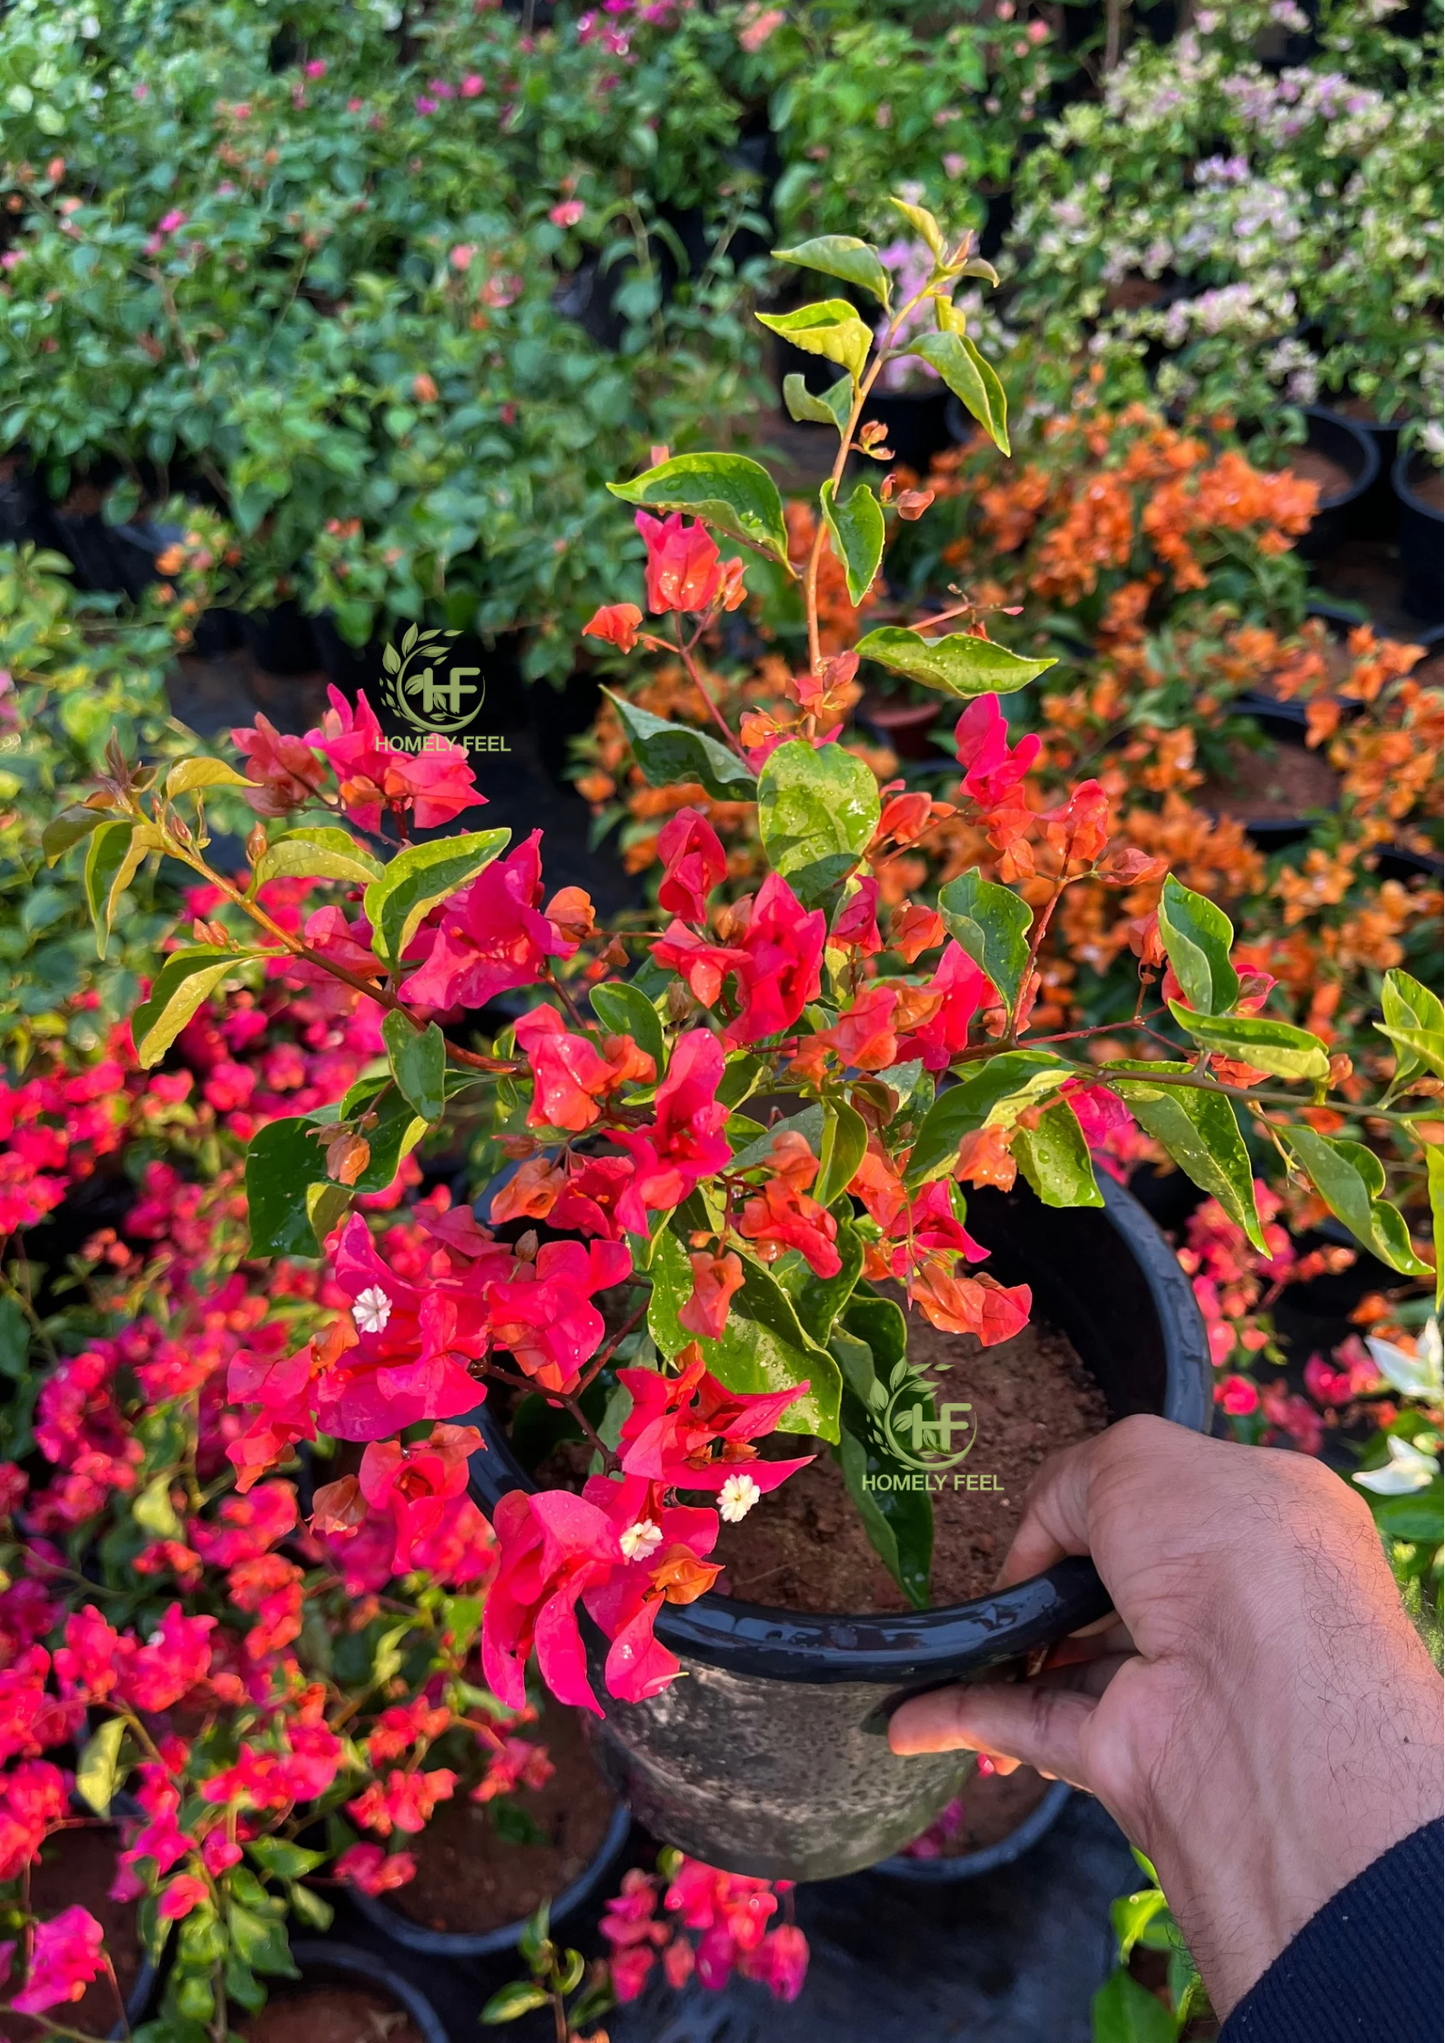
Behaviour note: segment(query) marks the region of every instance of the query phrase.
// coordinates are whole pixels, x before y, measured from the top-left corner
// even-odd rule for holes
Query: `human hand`
[[[1441,1812],[1441,1681],[1402,1606],[1367,1505],[1337,1474],[1307,1456],[1210,1440],[1156,1417],[1135,1416],[1049,1460],[1036,1477],[999,1582],[1008,1587],[1071,1554],[1092,1554],[1118,1616],[1056,1648],[1042,1675],[1021,1685],[967,1685],[917,1697],[893,1714],[889,1742],[902,1755],[966,1748],[985,1752],[1007,1771],[1020,1761],[1093,1792],[1152,1862],[1220,2015],[1235,2004],[1317,1910],[1386,1849]]]

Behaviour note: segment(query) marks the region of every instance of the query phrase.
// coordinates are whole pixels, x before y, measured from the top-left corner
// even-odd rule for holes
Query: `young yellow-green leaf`
[[[881,562],[885,538],[884,514],[869,484],[859,481],[846,502],[837,500],[831,476],[820,486],[819,497],[834,552],[843,563],[850,602],[859,605],[871,586]]]
[[[862,1160],[867,1147],[868,1126],[854,1107],[843,1096],[830,1094],[824,1101],[824,1118],[821,1142],[821,1165],[811,1195],[827,1208],[846,1190]]]
[[[173,1476],[168,1469],[153,1478],[133,1499],[130,1506],[130,1516],[155,1539],[178,1540],[184,1536],[184,1529],[174,1506],[171,1495]]]
[[[1146,1073],[1187,1075],[1192,1067],[1183,1063],[1126,1061],[1101,1065],[1098,1076],[1117,1092],[1143,1127],[1202,1191],[1215,1198],[1262,1255],[1267,1252],[1255,1198],[1253,1170],[1231,1101],[1226,1095],[1180,1084],[1149,1083]]]
[[[653,1059],[658,1080],[663,1077],[667,1060],[661,1019],[654,1005],[638,987],[622,982],[612,981],[595,985],[589,990],[590,1005],[602,1028],[614,1035],[630,1035],[640,1048]]]
[[[1159,905],[1160,937],[1188,1005],[1201,1015],[1229,1013],[1239,998],[1239,978],[1229,958],[1235,931],[1227,916],[1211,900],[1183,886],[1171,874],[1165,877]]]
[[[700,453],[675,456],[626,483],[608,483],[609,491],[623,501],[651,511],[682,511],[726,534],[750,542],[786,566],[788,559],[788,538],[781,497],[767,470],[746,456],[722,453]]]
[[[373,930],[373,950],[385,963],[399,964],[417,927],[432,907],[469,883],[506,848],[511,832],[504,828],[464,834],[415,845],[399,853],[368,886],[364,898],[365,912]]]
[[[1383,1197],[1386,1185],[1384,1166],[1374,1152],[1359,1143],[1323,1136],[1307,1126],[1280,1126],[1275,1132],[1331,1210],[1367,1249],[1390,1267],[1405,1275],[1424,1276],[1434,1274],[1411,1248],[1408,1228],[1402,1214]]]
[[[1054,658],[1026,658],[988,640],[957,632],[931,641],[914,630],[889,625],[869,632],[857,645],[859,654],[921,683],[962,699],[982,694],[1014,692],[1057,663]]]
[[[783,383],[784,402],[790,416],[797,421],[830,424],[841,434],[846,430],[854,399],[854,388],[851,377],[845,375],[821,394],[810,391],[803,375],[793,372],[785,376]]]
[[[108,820],[104,811],[83,806],[65,808],[47,823],[42,833],[41,846],[47,866],[53,866],[67,850],[90,835]]]
[[[136,825],[128,819],[103,822],[91,835],[84,866],[84,884],[87,902],[96,934],[98,954],[104,959],[111,923],[110,902],[114,897],[113,884],[117,875],[129,862]],[[138,862],[129,866],[133,876]]]
[[[682,782],[699,782],[714,799],[746,802],[756,799],[757,785],[748,764],[709,734],[662,718],[604,689],[603,693],[613,702],[640,768],[651,786],[667,786]]]
[[[1431,1145],[1426,1152],[1428,1196],[1432,1218],[1432,1230],[1436,1269],[1435,1309],[1438,1314],[1445,1305],[1445,1151],[1437,1145]]]
[[[1329,1055],[1326,1046],[1309,1031],[1266,1017],[1198,1013],[1177,1001],[1169,1001],[1170,1010],[1181,1027],[1207,1050],[1230,1057],[1271,1075],[1287,1079],[1319,1080],[1328,1077]]]
[[[253,871],[252,889],[278,877],[317,877],[365,887],[385,873],[383,864],[355,842],[346,830],[332,826],[291,830],[268,846]]]
[[[832,1357],[808,1338],[786,1293],[773,1277],[749,1257],[743,1257],[744,1284],[733,1296],[723,1335],[717,1340],[704,1338],[699,1342],[708,1370],[729,1389],[757,1395],[807,1384],[780,1420],[779,1431],[815,1433],[831,1441],[837,1441],[841,1376]],[[650,1273],[654,1284],[648,1312],[648,1329],[663,1356],[673,1358],[693,1337],[676,1318],[691,1296],[693,1277],[685,1248],[670,1228],[664,1227],[654,1242]]]
[[[1125,1963],[1141,1937],[1160,1914],[1168,1912],[1166,1899],[1159,1887],[1150,1887],[1119,1898],[1111,1904],[1110,1913],[1117,1941],[1118,1962]]]
[[[1072,1067],[1052,1052],[1037,1050],[1002,1051],[968,1070],[958,1083],[941,1092],[925,1116],[912,1150],[904,1182],[913,1189],[951,1171],[964,1137],[986,1126],[1012,1127],[1021,1112],[1052,1093],[1069,1077]]]
[[[530,2012],[548,2005],[549,1995],[540,1985],[527,1981],[514,1981],[505,1985],[490,1997],[483,2007],[478,2020],[483,2025],[499,2025],[513,2021]]]
[[[762,325],[807,352],[817,354],[844,367],[856,383],[861,376],[872,341],[872,332],[847,300],[824,300],[784,314],[754,314]]]
[[[126,1728],[125,1720],[118,1716],[106,1717],[84,1746],[76,1766],[75,1783],[76,1791],[97,1816],[103,1819],[109,1816],[117,1784],[119,1755]]]
[[[787,880],[806,908],[817,907],[857,864],[877,828],[881,811],[876,779],[866,764],[834,742],[816,749],[805,740],[793,739],[776,748],[762,769],[757,786],[759,826],[769,865]]]
[[[770,251],[774,259],[852,283],[870,292],[887,311],[889,305],[891,278],[871,245],[854,236],[833,234],[817,237],[791,248]]]
[[[942,231],[935,217],[928,209],[895,196],[890,196],[888,202],[919,235],[936,258],[941,262],[947,253]]]
[[[969,870],[943,888],[939,895],[939,910],[951,934],[971,959],[982,969],[1011,1009],[1017,1000],[1028,961],[1028,933],[1033,923],[1033,911],[1025,901],[1006,887],[982,880],[976,870]]]
[[[1445,1010],[1438,996],[1409,974],[1395,968],[1385,973],[1382,989],[1383,1023],[1374,1026],[1391,1041],[1396,1051],[1396,1085],[1407,1081],[1423,1067],[1440,1076],[1445,1076]]]
[[[1016,1128],[1011,1149],[1026,1179],[1043,1204],[1054,1207],[1102,1206],[1103,1201],[1084,1134],[1068,1099],[1060,1099],[1045,1107],[1036,1126]]]
[[[928,362],[1005,456],[1011,453],[1007,421],[1007,398],[999,378],[970,337],[955,330],[921,334],[908,343],[908,350]]]
[[[314,1243],[314,1251],[308,1246],[306,1253],[324,1253],[327,1239],[351,1209],[351,1194],[348,1188],[338,1183],[328,1180],[320,1183],[312,1182],[305,1187],[305,1210]]]
[[[249,782],[244,774],[228,763],[214,758],[196,758],[180,762],[171,769],[166,780],[165,793],[167,800],[173,800],[185,793],[217,786],[255,787],[255,783]]]
[[[445,1106],[446,1042],[440,1027],[432,1021],[420,1032],[405,1014],[393,1009],[383,1019],[382,1031],[395,1084],[423,1120],[432,1124],[441,1119]]]
[[[223,950],[210,946],[198,946],[168,955],[154,982],[149,998],[136,1010],[132,1023],[137,1059],[142,1068],[151,1068],[161,1060],[176,1036],[221,983],[257,953]]]

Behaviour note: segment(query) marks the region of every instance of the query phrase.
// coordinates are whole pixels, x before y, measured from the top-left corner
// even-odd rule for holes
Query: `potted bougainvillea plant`
[[[697,646],[746,593],[747,550],[800,583],[810,642],[785,715],[684,726],[616,701],[638,763],[660,798],[663,928],[601,929],[581,888],[546,895],[541,842],[486,828],[436,836],[480,802],[460,747],[395,748],[364,699],[341,699],[303,741],[256,723],[238,767],[201,757],[153,774],[114,752],[105,782],[52,827],[54,855],[87,835],[89,891],[102,922],[142,859],[160,853],[201,875],[218,905],[161,964],[131,1027],[140,1064],[156,1066],[204,999],[278,961],[381,1013],[385,1056],[332,1107],[268,1124],[251,1141],[246,1170],[252,1256],[322,1256],[335,1319],[292,1352],[237,1363],[228,1388],[247,1419],[228,1448],[244,1495],[319,1435],[365,1445],[355,1469],[315,1491],[312,1534],[342,1539],[385,1511],[404,1549],[466,1485],[492,1518],[499,1550],[480,1628],[484,1678],[506,1707],[521,1707],[531,1658],[555,1697],[597,1715],[603,1766],[666,1841],[738,1876],[817,1877],[881,1859],[924,1830],[958,1789],[954,1758],[895,1760],[880,1733],[901,1694],[1025,1655],[1104,1610],[1098,1579],[1078,1560],[1002,1594],[950,1590],[940,1533],[961,1483],[931,1473],[970,1407],[934,1399],[956,1352],[1005,1351],[1040,1313],[1098,1386],[1072,1389],[1084,1427],[1142,1408],[1205,1425],[1210,1391],[1202,1329],[1174,1255],[1123,1190],[1095,1178],[1089,1146],[1130,1115],[1263,1248],[1250,1147],[1303,1177],[1361,1243],[1398,1272],[1430,1274],[1405,1215],[1440,1214],[1439,1002],[1401,971],[1384,975],[1381,1026],[1396,1072],[1378,1098],[1342,1098],[1325,1045],[1269,1013],[1270,984],[1235,970],[1227,915],[1109,832],[1104,791],[1086,778],[1051,810],[1030,798],[1037,738],[1011,743],[1001,701],[1048,666],[994,642],[966,597],[922,631],[892,623],[825,657],[816,618],[819,563],[831,547],[857,604],[876,576],[890,516],[927,513],[922,492],[900,504],[881,430],[860,424],[876,379],[902,347],[923,358],[1005,452],[1006,395],[952,302],[961,280],[990,274],[919,206],[897,203],[932,264],[902,304],[874,247],[832,234],[781,255],[879,301],[878,333],[840,296],[765,321],[840,372],[821,397],[794,383],[789,402],[839,433],[810,556],[791,566],[783,501],[764,467],[730,452],[665,458],[612,493],[634,509],[647,552],[647,605],[610,603],[587,629],[619,654],[666,652],[707,692]],[[863,661],[958,701],[959,812],[974,826],[975,864],[879,928],[879,875],[943,810],[929,795],[879,786],[844,736]],[[1107,1028],[1031,1032],[1039,949],[1065,890],[1082,880],[1159,892],[1137,929],[1138,1001]],[[488,1205],[429,1215],[430,1255],[389,1261],[355,1199],[392,1182],[400,1157],[453,1116],[487,1128],[500,1163]],[[720,902],[727,864],[703,801],[755,805],[768,871],[752,898]],[[241,787],[258,815],[239,877],[208,859],[207,790]],[[896,1594],[808,1586],[860,1526]],[[287,928],[257,898],[278,874],[333,882],[337,899]],[[810,1530],[786,1500],[816,1495]]]

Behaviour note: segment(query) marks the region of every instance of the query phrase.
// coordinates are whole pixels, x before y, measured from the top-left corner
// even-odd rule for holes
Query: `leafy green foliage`
[[[433,906],[466,886],[505,849],[511,837],[508,829],[495,829],[449,837],[411,846],[392,859],[381,876],[368,885],[364,899],[365,911],[373,930],[373,949],[384,962],[398,965],[418,925]]]
[[[758,463],[740,454],[682,454],[659,464],[628,483],[608,483],[609,490],[624,501],[650,510],[688,513],[725,534],[756,546],[783,564],[787,562],[787,535],[781,498],[770,474]]]
[[[953,937],[988,977],[1010,1008],[1018,1001],[1028,961],[1028,935],[1034,916],[1026,901],[1006,887],[981,879],[976,870],[970,870],[940,889],[939,910]]]
[[[962,632],[927,640],[918,632],[904,627],[886,626],[873,630],[858,642],[859,654],[913,680],[959,698],[1016,691],[1057,663],[1053,658],[1028,658],[989,641]]]
[[[858,482],[846,502],[837,499],[831,477],[822,483],[819,494],[824,518],[835,552],[843,563],[850,601],[858,605],[872,585],[881,563],[885,537],[885,523],[882,509],[869,484]]]
[[[668,786],[680,781],[698,781],[716,800],[754,800],[757,785],[747,764],[715,738],[684,725],[674,724],[604,689],[614,705],[645,778],[654,786]]]
[[[871,343],[871,332],[848,301],[832,298],[782,314],[756,314],[762,325],[807,352],[819,355],[842,366],[856,385],[862,373]]]
[[[1239,998],[1239,979],[1229,958],[1234,932],[1227,915],[1205,897],[1181,885],[1172,874],[1165,878],[1159,906],[1159,929],[1166,952],[1189,1006],[1202,1015],[1228,1014]]]
[[[1338,1219],[1342,1221],[1365,1247],[1390,1267],[1406,1275],[1432,1275],[1432,1270],[1411,1249],[1407,1225],[1399,1210],[1385,1199],[1386,1173],[1380,1159],[1362,1143],[1324,1136],[1305,1125],[1279,1127],[1278,1135]]]
[[[1012,1126],[1019,1114],[1057,1089],[1071,1074],[1071,1067],[1054,1053],[1044,1050],[1005,1050],[969,1070],[957,1084],[942,1092],[924,1118],[910,1160],[906,1182],[915,1187],[949,1172],[965,1136],[986,1126]]]
[[[1134,1062],[1109,1063],[1100,1071],[1142,1125],[1192,1181],[1220,1204],[1262,1254],[1266,1249],[1255,1198],[1253,1172],[1231,1100],[1226,1095],[1183,1084],[1155,1083],[1125,1075],[1135,1072],[1188,1075],[1189,1065],[1165,1061],[1151,1065]]]
[[[874,248],[854,235],[828,235],[816,237],[791,248],[772,250],[774,259],[851,283],[871,293],[886,311],[889,306],[891,281]]]
[[[876,780],[866,764],[836,744],[817,749],[804,740],[793,739],[775,748],[759,775],[757,794],[760,831],[771,867],[786,878],[805,907],[813,907],[825,900],[857,864],[879,824],[880,804]]]

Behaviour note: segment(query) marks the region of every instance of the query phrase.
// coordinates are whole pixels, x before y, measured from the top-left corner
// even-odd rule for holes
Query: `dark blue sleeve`
[[[1381,1856],[1315,1914],[1238,2005],[1224,2024],[1219,2043],[1378,2043],[1440,2043],[1442,2028],[1442,1912],[1445,1908],[1445,1837],[1440,1819],[1424,1825]]]

